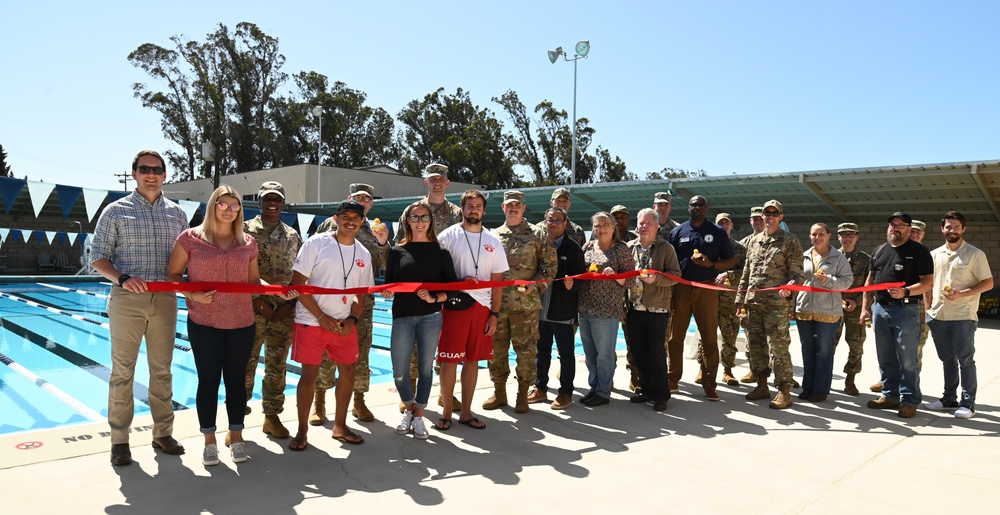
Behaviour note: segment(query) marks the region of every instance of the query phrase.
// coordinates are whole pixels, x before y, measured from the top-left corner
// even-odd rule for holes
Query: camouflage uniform
[[[679,223],[672,219],[668,219],[667,222],[660,225],[657,231],[657,235],[665,240],[669,240],[669,235],[672,229],[680,225]]]
[[[565,233],[571,239],[577,242],[582,247],[586,242],[586,237],[584,229],[579,225],[567,219],[568,224]],[[544,220],[537,225],[544,230]]]
[[[512,344],[517,357],[515,373],[520,386],[534,385],[537,375],[535,360],[537,351],[539,313],[542,306],[541,295],[549,285],[543,283],[534,285],[534,290],[530,295],[519,291],[518,286],[504,287],[497,325],[497,329],[493,337],[494,357],[489,364],[490,377],[494,383],[505,383],[510,373],[508,354]],[[509,270],[503,274],[503,280],[553,280],[557,270],[557,253],[543,230],[525,221],[515,227],[509,227],[506,223],[493,232],[503,243],[509,266]]]
[[[457,205],[446,200],[441,204],[436,206],[430,202],[426,196],[419,200],[426,203],[431,207],[431,214],[434,221],[434,231],[435,235],[439,234],[445,229],[453,225],[461,222],[463,218],[461,208]],[[397,224],[394,239],[395,244],[399,244],[403,236],[404,222],[402,213]]]
[[[364,308],[356,326],[359,348],[358,362],[356,363],[354,393],[363,393],[369,390],[370,380],[369,355],[372,344],[372,324],[375,299],[373,294],[363,295]],[[371,229],[370,222],[366,219],[356,235],[356,240],[362,244],[371,254],[373,264],[376,269],[385,269],[389,245],[379,245],[378,241]],[[317,390],[329,390],[335,386],[335,379],[336,363],[329,360],[325,352],[316,383]],[[330,217],[319,226],[317,233],[329,232],[338,229],[334,217]]]
[[[282,413],[285,396],[287,359],[292,339],[294,324],[294,308],[290,308],[286,318],[279,320],[269,320],[255,313],[256,335],[245,377],[248,402],[251,399],[261,347],[265,347],[265,375],[262,381],[262,410],[265,415],[276,415]],[[279,221],[271,231],[267,230],[260,215],[244,223],[244,231],[255,238],[258,248],[258,264],[261,278],[269,284],[289,285],[292,277],[291,269],[302,242],[298,232],[289,226]],[[287,301],[276,295],[262,295],[260,299],[275,309],[287,303],[294,304],[295,301]]]
[[[737,280],[731,283],[738,288],[742,277],[743,268],[745,267],[747,246],[754,234],[750,234],[739,241],[738,243],[743,249],[744,254],[742,259],[739,272],[736,276]],[[751,372],[753,371],[753,366],[748,345],[745,354],[747,365]],[[739,318],[737,315],[737,322],[739,326],[743,328],[745,337],[746,336],[747,326],[746,318]]]
[[[839,342],[843,333],[845,338],[848,345],[849,353],[843,372],[850,374],[859,374],[862,368],[863,345],[866,339],[866,326],[860,321],[859,317],[864,293],[841,293],[844,301],[851,300],[855,301],[857,305],[856,309],[849,313],[845,310],[839,326],[835,342]],[[870,268],[871,256],[863,251],[856,250],[850,253],[844,252],[850,264],[854,279],[849,289],[861,287],[865,284]]]
[[[735,358],[737,351],[736,342],[740,326],[740,319],[737,314],[736,291],[719,292],[718,317],[718,323],[722,338],[722,343],[720,351],[720,361],[724,367],[731,369],[735,366]],[[735,267],[727,272],[731,287],[735,289],[739,285],[746,258],[746,248],[739,242],[731,239],[731,243],[736,261]]]
[[[752,370],[759,379],[769,377],[771,370],[768,359],[768,349],[774,370],[776,386],[791,388],[793,384],[791,359],[789,353],[790,336],[789,331],[789,317],[794,301],[794,296],[786,298],[780,297],[778,291],[750,292],[745,290],[779,287],[793,281],[801,283],[804,277],[801,246],[797,237],[779,228],[773,235],[768,236],[765,231],[751,237],[746,246],[746,261],[736,299],[736,304],[745,304],[747,311],[747,341],[752,360]]]

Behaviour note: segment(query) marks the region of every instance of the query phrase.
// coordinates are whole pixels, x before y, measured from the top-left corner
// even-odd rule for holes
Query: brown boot
[[[317,388],[314,397],[314,408],[309,419],[309,424],[315,426],[323,425],[326,421],[326,411],[325,404],[326,390],[324,390]]]
[[[738,386],[739,382],[734,376],[731,367],[724,367],[723,382],[729,386]]]
[[[461,401],[457,397],[453,395],[452,398],[452,410],[456,412],[460,412],[462,408]],[[443,397],[439,394],[437,403],[440,407],[444,407],[444,401]]]
[[[273,414],[265,415],[265,421],[263,427],[263,432],[279,439],[288,438],[290,435],[289,431],[284,427],[277,415]]]
[[[695,379],[694,380],[695,383],[698,384],[702,384],[702,371],[703,370],[699,369]]]
[[[527,396],[527,403],[532,404],[547,401],[547,392],[540,390],[536,388],[531,388]]]
[[[855,384],[855,373],[848,373],[845,379],[845,385],[844,392],[852,396],[858,396],[860,393]]]
[[[879,393],[882,391],[882,385],[881,381],[878,381],[870,386],[870,389],[872,392]]]
[[[793,404],[792,396],[790,394],[790,386],[782,386],[773,401],[769,402],[769,407],[773,409],[785,409],[789,407]]]
[[[508,405],[505,383],[494,382],[495,390],[494,395],[490,396],[483,404],[483,409],[488,410],[494,410]]]
[[[752,384],[757,382],[757,377],[752,370],[750,372],[741,378],[739,382],[747,384]]]
[[[744,397],[748,400],[753,400],[770,399],[770,391],[768,386],[766,377],[759,377],[758,379],[756,388]]]
[[[371,422],[375,420],[374,416],[366,406],[364,398],[364,392],[354,392],[354,401],[352,411],[353,416],[363,422]]]
[[[528,391],[530,385],[524,384],[519,384],[517,396],[515,406],[515,413],[523,414],[529,412],[529,405],[527,397]]]

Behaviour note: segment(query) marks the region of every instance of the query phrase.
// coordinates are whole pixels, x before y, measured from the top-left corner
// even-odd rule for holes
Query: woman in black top
[[[422,414],[429,397],[432,381],[432,367],[442,323],[441,303],[448,299],[447,292],[431,292],[422,287],[414,293],[400,293],[396,295],[385,290],[381,295],[386,298],[394,298],[392,307],[393,323],[390,348],[395,384],[401,400],[406,407],[402,421],[396,429],[397,434],[405,434],[411,430],[418,439],[430,437]],[[385,283],[404,282],[437,283],[457,281],[452,259],[448,251],[440,247],[433,229],[433,217],[428,203],[420,201],[407,206],[403,216],[403,237],[399,245],[393,247],[388,254]],[[418,363],[417,392],[413,393],[410,378],[410,360],[415,343],[417,347]]]

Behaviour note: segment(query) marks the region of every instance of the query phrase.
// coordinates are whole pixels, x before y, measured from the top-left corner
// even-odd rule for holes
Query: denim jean
[[[403,317],[393,319],[390,341],[390,352],[395,386],[403,404],[415,403],[416,407],[421,409],[427,406],[433,378],[432,371],[442,324],[442,313],[438,311],[427,315]],[[413,394],[410,375],[410,363],[415,343],[417,348],[417,392]]]
[[[922,400],[919,383],[918,349],[920,328],[919,319],[919,305],[915,303],[886,306],[876,302],[872,309],[873,322],[877,356],[882,380],[882,395],[892,400],[900,399],[903,404],[919,405]]]
[[[944,380],[944,391],[941,401],[945,403],[958,401],[961,405],[974,411],[977,388],[977,372],[974,357],[975,352],[974,338],[978,323],[974,320],[960,320],[948,321],[931,319],[927,322],[931,332],[938,355],[943,364]],[[956,394],[961,380],[962,396],[959,401]]]
[[[592,391],[605,398],[610,398],[610,390],[616,363],[615,347],[619,325],[619,319],[593,316],[582,311],[579,314],[580,330],[585,356],[585,360],[588,370],[588,383]]]
[[[796,324],[801,344],[804,374],[802,384],[802,391],[825,395],[829,394],[832,381],[834,349],[835,340],[840,321],[831,323],[808,320],[797,320]]]
[[[546,392],[549,378],[553,340],[554,338],[557,348],[560,367],[560,384],[558,394],[572,395],[576,366],[574,347],[574,328],[572,323],[559,323],[544,321],[539,321],[539,338],[537,342],[537,350],[536,361],[537,375],[535,385],[539,391]]]
[[[245,378],[245,371],[250,358],[256,332],[255,325],[234,329],[222,329],[200,325],[188,319],[187,328],[198,376],[198,383],[196,397],[196,406],[201,432],[205,434],[216,433],[216,419],[218,407],[218,394],[220,382],[224,382],[225,390],[225,402],[229,423],[229,431],[241,431],[244,427],[244,420],[247,401]]]

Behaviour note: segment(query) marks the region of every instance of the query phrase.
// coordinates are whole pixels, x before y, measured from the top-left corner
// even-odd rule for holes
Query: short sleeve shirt
[[[945,300],[943,290],[946,285],[955,291],[971,287],[992,276],[986,255],[983,251],[963,241],[959,248],[952,252],[945,244],[930,252],[934,265],[934,286],[932,292],[932,303],[927,312],[928,316],[938,320],[954,321],[961,320],[978,320],[979,294],[973,295],[955,300]]]
[[[872,255],[871,273],[875,284],[898,282],[902,282],[909,285],[919,282],[920,276],[934,274],[934,266],[928,249],[921,244],[912,240],[908,240],[898,247],[893,247],[889,243],[885,243],[876,248]],[[876,302],[884,303],[893,300],[885,289],[874,293]],[[922,296],[918,295],[911,295],[910,299],[914,302],[918,301]]]
[[[190,282],[217,282],[248,283],[250,262],[257,259],[258,251],[257,244],[252,236],[244,234],[244,242],[234,242],[228,250],[224,250],[214,244],[203,239],[199,229],[194,228],[183,231],[177,238],[177,244],[181,246],[188,255],[187,275]],[[222,329],[234,329],[248,327],[255,323],[251,297],[247,294],[217,292],[211,303],[205,304],[194,302],[187,303],[190,319],[197,324]]]
[[[454,261],[456,277],[461,280],[468,276],[476,277],[479,281],[490,281],[492,273],[503,273],[509,270],[507,259],[502,242],[494,235],[484,228],[479,233],[467,232],[461,224],[457,224],[446,229],[437,236],[441,247],[449,251]],[[465,291],[482,305],[495,311],[500,306],[492,307],[492,288],[487,288]]]
[[[702,282],[713,281],[722,270],[699,266],[692,261],[693,253],[696,249],[709,260],[713,262],[734,257],[733,251],[729,236],[722,228],[710,221],[704,220],[700,227],[696,227],[689,221],[682,223],[671,231],[668,241],[676,250],[683,278],[690,281]]]
[[[303,244],[291,270],[308,277],[306,284],[339,290],[374,286],[374,277],[371,253],[356,239],[352,245],[341,245],[330,231],[314,235]],[[313,296],[323,312],[336,319],[345,319],[350,313],[354,295],[336,294],[323,294]],[[319,325],[317,318],[299,302],[296,306],[296,323],[315,326]]]

